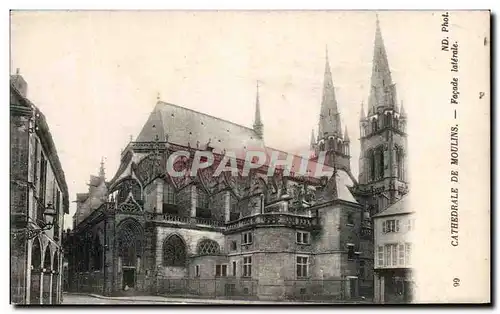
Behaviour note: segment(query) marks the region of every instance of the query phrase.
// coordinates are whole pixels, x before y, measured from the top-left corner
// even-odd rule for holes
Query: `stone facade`
[[[10,126],[11,154],[10,194],[11,204],[10,208],[11,222],[11,302],[18,304],[57,304],[61,302],[62,268],[63,253],[61,244],[64,216],[69,211],[68,191],[63,172],[45,118],[38,108],[27,99],[27,84],[20,74],[11,76],[10,101]],[[44,211],[51,206],[55,210],[54,223],[52,228],[37,234],[37,230],[44,224]]]
[[[338,297],[350,297],[346,282],[349,275],[358,275],[358,265],[355,253],[350,247],[360,248],[360,230],[364,227],[362,207],[351,197],[343,200],[344,192],[332,191],[328,194],[340,196],[303,205],[306,196],[320,199],[319,195],[327,188],[337,189],[346,183],[338,178],[349,178],[335,174],[326,182],[313,178],[284,177],[279,170],[276,175],[267,177],[267,168],[251,173],[249,179],[234,184],[229,177],[207,179],[202,173],[179,184],[171,178],[162,164],[158,164],[159,169],[143,168],[158,175],[153,177],[141,172],[141,162],[149,160],[151,154],[170,155],[179,149],[186,150],[194,149],[164,142],[165,149],[144,153],[142,147],[160,145],[151,141],[128,145],[132,154],[142,154],[143,158],[127,158],[123,162],[138,163],[121,167],[126,174],[116,174],[114,179],[106,183],[108,199],[96,208],[77,225],[68,238],[70,290],[108,294],[151,293],[214,295],[240,294],[264,299],[293,298],[301,295],[326,294]],[[325,291],[323,281],[337,289]],[[298,187],[310,194],[301,194]],[[352,297],[357,297],[358,290],[354,290]],[[176,239],[174,245],[170,246],[171,239]],[[124,183],[134,179],[135,183]],[[208,194],[208,204],[204,199]],[[135,186],[141,187],[135,192]]]
[[[342,132],[340,113],[328,59],[326,63],[318,135],[311,138],[312,155],[308,159],[272,149],[265,145],[258,93],[253,129],[174,105],[158,101],[138,137],[122,151],[120,168],[108,182],[103,176],[95,180],[98,189],[77,195],[79,206],[75,215],[77,221],[68,238],[68,247],[71,251],[68,270],[70,290],[95,292],[108,295],[149,293],[232,297],[236,295],[264,299],[347,299],[361,297],[373,298],[373,250],[372,216],[382,211],[407,193],[406,164],[406,117],[403,106],[399,108],[379,27],[377,23],[368,116],[363,111],[360,118],[361,140],[360,174],[357,181],[351,172],[350,159],[350,140],[347,129]],[[266,171],[274,165],[266,163],[246,176],[242,175],[244,153],[250,150],[260,151],[266,157],[277,154],[280,160],[291,158],[292,166],[286,169],[282,167],[270,174]],[[178,151],[187,151],[188,155],[174,160],[173,169],[177,171],[189,169],[196,154],[205,151],[214,153],[215,163],[193,175],[171,176],[167,169],[169,158]],[[216,177],[213,170],[225,159],[227,151],[235,153],[238,169],[237,174],[225,172]],[[318,163],[333,175],[320,178],[313,175]],[[306,166],[306,174],[299,174],[303,161]]]

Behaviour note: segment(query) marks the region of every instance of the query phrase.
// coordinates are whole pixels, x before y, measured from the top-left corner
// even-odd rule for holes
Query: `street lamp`
[[[30,224],[26,225],[23,227],[14,231],[13,234],[20,233],[26,234],[28,240],[34,239],[36,237],[40,234],[47,230],[50,230],[54,225],[54,221],[56,214],[56,212],[53,207],[52,203],[49,202],[44,209],[43,216],[43,220],[40,219],[35,222],[32,218],[28,217],[28,221],[36,223],[30,227]]]
[[[27,236],[29,240],[33,239],[46,230],[50,230],[54,225],[54,219],[56,215],[56,212],[53,207],[52,203],[49,202],[45,208],[43,215],[44,219],[45,220],[38,220],[38,223],[39,227],[37,228],[31,229],[27,228],[26,233],[27,231]]]

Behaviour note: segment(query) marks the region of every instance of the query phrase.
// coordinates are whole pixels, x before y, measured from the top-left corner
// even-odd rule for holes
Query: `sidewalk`
[[[303,304],[335,304],[332,302],[308,302],[268,301],[246,300],[211,299],[187,298],[174,297],[152,296],[134,296],[114,297],[110,297],[96,294],[74,293],[66,293],[69,295],[84,295],[96,298],[102,299],[119,301],[146,302],[152,302],[156,303],[160,302],[168,304],[238,304],[250,304],[263,305],[267,304],[271,305],[278,304],[284,305]],[[341,304],[345,304],[345,302],[341,302]]]

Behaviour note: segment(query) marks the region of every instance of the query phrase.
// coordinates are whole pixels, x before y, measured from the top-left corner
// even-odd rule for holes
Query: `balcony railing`
[[[296,215],[288,213],[265,213],[252,216],[245,217],[238,220],[226,223],[226,230],[230,230],[237,229],[250,225],[277,225],[297,227],[308,228],[312,228],[318,226],[318,221],[316,217],[311,217]]]
[[[196,217],[190,217],[173,215],[169,214],[153,213],[145,213],[146,219],[158,222],[165,222],[178,224],[201,225],[222,228],[220,227],[224,227],[225,223],[224,221],[215,220],[211,219]]]
[[[277,212],[263,213],[251,216],[244,217],[233,221],[227,222],[219,220],[197,217],[181,216],[173,214],[163,213],[156,213],[146,212],[144,213],[146,220],[157,222],[163,222],[177,224],[207,226],[229,230],[233,230],[252,225],[275,225],[295,227],[307,229],[313,229],[319,227],[319,221],[317,217],[312,217],[285,212]],[[114,202],[105,202],[99,207],[104,211],[113,212],[116,206]]]

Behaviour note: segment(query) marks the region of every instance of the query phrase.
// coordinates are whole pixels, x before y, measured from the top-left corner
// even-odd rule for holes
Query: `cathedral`
[[[256,98],[254,124],[251,128],[159,100],[135,141],[131,141],[122,152],[120,166],[111,179],[107,179],[102,162],[99,175],[90,177],[88,192],[76,194],[77,209],[73,219],[73,229],[66,234],[65,247],[68,257],[69,291],[96,293],[106,295],[149,294],[209,297],[241,297],[265,300],[316,299],[342,300],[373,297],[373,244],[372,217],[407,194],[406,169],[406,117],[403,105],[398,103],[378,20],[375,35],[371,85],[366,115],[363,107],[360,118],[361,144],[358,179],[353,176],[350,164],[350,140],[347,128],[343,131],[328,56],[326,61],[317,138],[313,132],[310,147],[314,153],[307,158],[279,151],[265,145],[258,90]],[[256,149],[268,155],[277,154],[283,159],[293,156],[292,168],[279,167],[271,174],[267,171],[270,165],[251,170],[248,176],[242,175],[243,159],[237,159],[237,175],[225,172],[215,176],[214,170],[228,151],[242,151]],[[189,157],[178,158],[172,166],[177,171],[189,168],[196,151],[210,151],[214,157],[214,165],[200,170],[193,176],[173,176],[166,170],[169,156],[179,151],[187,151]],[[332,171],[329,177],[316,177],[309,170],[319,165]],[[297,166],[305,160],[308,175],[296,175]]]

